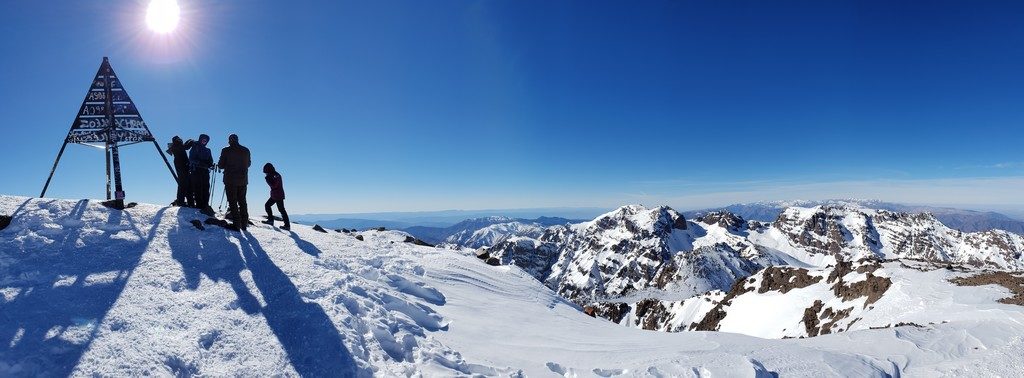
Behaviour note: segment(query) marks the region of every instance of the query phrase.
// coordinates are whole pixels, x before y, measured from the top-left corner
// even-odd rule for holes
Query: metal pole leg
[[[56,158],[53,166],[40,195],[40,199],[44,197],[53,176],[58,165],[60,159],[66,147],[67,143],[66,140],[60,149]]]

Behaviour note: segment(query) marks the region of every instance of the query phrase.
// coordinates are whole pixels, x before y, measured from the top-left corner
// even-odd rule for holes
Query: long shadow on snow
[[[240,274],[246,267],[237,247],[226,237],[228,232],[232,232],[216,226],[207,226],[207,231],[199,231],[190,224],[191,220],[206,217],[193,210],[182,209],[178,214],[178,227],[168,233],[168,241],[172,257],[181,264],[185,282],[185,288],[192,290],[198,289],[202,274],[216,282],[224,281],[228,283],[236,294],[238,307],[248,314],[257,314],[260,310],[260,305],[257,299],[248,289]]]
[[[144,235],[129,212],[109,209],[95,209],[91,211],[107,211],[107,224],[93,224],[106,232],[82,233],[85,223],[82,219],[90,202],[81,200],[67,213],[56,205],[60,202],[39,200],[40,210],[53,212],[53,222],[62,226],[60,230],[28,230],[24,223],[30,221],[31,212],[16,211],[9,228],[0,233],[0,258],[12,258],[13,263],[0,268],[0,284],[18,291],[9,301],[0,301],[0,375],[31,376],[65,376],[70,374],[94,338],[99,325],[122,292],[129,277],[154,236],[165,209],[158,210],[150,229]],[[31,231],[52,239],[51,243],[33,243],[31,237],[23,244],[14,238]],[[122,232],[134,233],[139,240],[133,241],[114,236]],[[127,227],[121,224],[126,219]]]
[[[284,272],[276,266],[253,236],[246,232],[241,241],[242,252],[255,284],[260,291],[267,304],[262,310],[266,320],[284,348],[292,365],[302,377],[340,376],[349,377],[356,375],[356,364],[350,353],[342,342],[342,337],[335,326],[325,312],[318,304],[305,302],[295,286]]]
[[[310,255],[314,257],[318,257],[322,253],[316,246],[309,242],[302,239],[294,232],[289,232],[290,236],[294,241],[299,248],[305,253]]]

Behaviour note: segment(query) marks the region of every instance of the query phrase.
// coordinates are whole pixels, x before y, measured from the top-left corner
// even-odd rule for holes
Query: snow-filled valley
[[[836,289],[828,262],[814,267],[816,255],[788,256],[800,240],[802,248],[834,249],[852,256],[876,254],[895,259],[902,252],[888,235],[912,232],[916,241],[930,225],[927,219],[898,219],[910,226],[897,229],[871,214],[882,234],[862,233],[851,217],[793,213],[791,224],[822,224],[822,233],[777,234],[769,242],[757,238],[775,230],[755,225],[727,232],[729,218],[700,224],[675,222],[673,216],[624,222],[645,211],[638,209],[622,218],[565,227],[551,234],[505,237],[503,243],[529,244],[535,253],[540,244],[562,243],[592,248],[596,253],[549,266],[545,277],[566,277],[563,294],[599,291],[630,294],[642,277],[625,275],[654,269],[656,258],[681,259],[663,277],[677,277],[716,266],[741,277],[737,289],[671,299],[704,301],[690,306],[686,323],[712,311],[730,294],[717,331],[660,332],[641,329],[590,316],[532,271],[513,263],[492,267],[469,250],[436,248],[409,243],[407,234],[395,231],[319,232],[303,225],[286,232],[259,224],[240,233],[205,224],[202,231],[191,222],[206,219],[195,210],[142,204],[124,211],[107,209],[97,202],[0,196],[0,215],[11,215],[10,225],[0,231],[0,376],[266,376],[772,376],[1013,376],[1024,370],[1024,306],[998,302],[1015,294],[1002,285],[958,286],[949,280],[972,276],[987,269],[896,260],[871,268],[852,267],[839,273],[846,288],[881,277],[891,280],[883,297]],[[927,254],[974,247],[958,263],[978,262],[973,257],[995,258],[992,267],[1019,262],[992,245],[1014,244],[1018,239],[998,233],[974,241],[969,235],[946,232],[929,240]],[[805,329],[805,308],[827,294],[837,300],[823,302],[813,317],[818,331],[830,322],[845,331],[805,338],[766,326]],[[667,278],[661,290],[692,288],[697,295],[719,283]],[[763,267],[788,262],[807,272],[780,276]],[[659,255],[663,241],[670,252],[703,249],[697,259]],[[599,280],[624,268],[633,267],[617,282]],[[827,307],[839,312],[854,307],[842,320],[825,313]],[[632,248],[631,262],[611,252]],[[719,235],[719,242],[702,245],[710,235]],[[789,278],[801,274],[811,278],[803,281]],[[524,252],[509,246],[509,256]]]

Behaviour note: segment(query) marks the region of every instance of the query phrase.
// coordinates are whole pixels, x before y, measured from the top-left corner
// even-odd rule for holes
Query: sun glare
[[[147,9],[146,16],[146,22],[149,28],[155,32],[160,33],[168,33],[174,30],[178,23],[180,16],[180,8],[175,0],[151,0]]]

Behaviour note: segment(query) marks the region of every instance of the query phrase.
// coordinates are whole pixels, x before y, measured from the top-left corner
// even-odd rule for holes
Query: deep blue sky
[[[608,207],[637,202],[691,208],[757,200],[857,197],[932,204],[963,204],[979,207],[1024,207],[1024,103],[1024,3],[1004,1],[943,2],[743,1],[550,2],[546,1],[294,1],[182,1],[182,25],[168,36],[157,36],[144,27],[145,1],[8,2],[0,16],[1,111],[7,162],[0,193],[36,196],[102,57],[107,56],[162,146],[174,134],[195,138],[201,131],[212,135],[215,156],[233,131],[254,152],[249,201],[259,205],[267,194],[259,168],[270,160],[284,173],[289,205],[295,213],[584,206]],[[151,145],[124,148],[124,182],[130,200],[165,203],[173,199],[173,182]],[[49,197],[103,197],[103,152],[72,144],[58,168]]]

